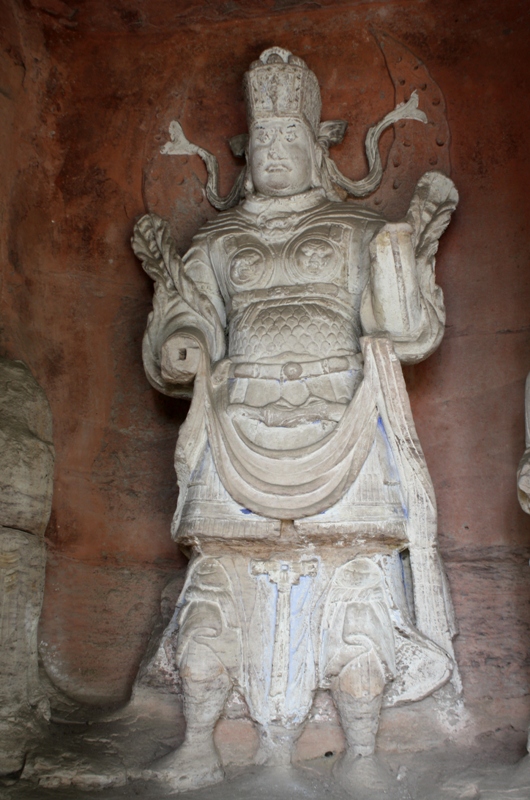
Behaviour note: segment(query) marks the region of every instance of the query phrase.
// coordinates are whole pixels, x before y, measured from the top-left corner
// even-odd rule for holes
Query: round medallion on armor
[[[305,280],[330,281],[336,278],[343,260],[339,251],[333,243],[324,237],[314,236],[308,237],[307,233],[303,238],[296,240],[291,247],[286,259],[289,270],[296,280]]]
[[[236,251],[230,262],[230,278],[235,288],[242,289],[251,289],[257,286],[261,288],[265,286],[267,282],[266,274],[268,263],[267,254],[258,246],[252,244]]]
[[[302,372],[302,367],[300,363],[294,362],[288,362],[283,366],[282,370],[282,374],[285,379],[290,380],[296,380],[301,376]]]

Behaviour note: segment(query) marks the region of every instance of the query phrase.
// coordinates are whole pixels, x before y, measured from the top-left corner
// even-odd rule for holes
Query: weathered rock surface
[[[34,726],[47,711],[47,704],[39,685],[37,643],[37,628],[42,604],[46,555],[43,535],[51,510],[54,459],[51,412],[45,395],[23,362],[0,359],[0,774],[15,772],[22,768],[28,739]]]
[[[134,796],[158,800],[162,797],[173,797],[182,800],[313,800],[346,800],[347,795],[333,778],[333,767],[337,759],[337,751],[329,751],[323,757],[292,767],[242,767],[240,762],[227,765],[227,782],[185,794],[166,793],[156,781],[147,781],[141,777],[145,764],[175,746],[175,718],[181,721],[179,737],[184,731],[175,696],[143,691],[138,693],[135,703],[114,717],[99,721],[90,715],[52,720],[50,737],[44,748],[40,745],[39,754],[30,753],[22,779],[15,785],[0,781],[1,800],[129,800]],[[528,778],[524,773],[526,762],[517,767],[518,749],[501,749],[492,742],[479,746],[447,746],[428,751],[385,754],[382,759],[387,768],[398,780],[398,785],[417,800],[528,800]],[[383,800],[382,796],[374,794],[372,800]]]
[[[0,525],[42,536],[50,517],[53,480],[54,455],[52,443],[52,427],[51,412],[45,394],[23,362],[0,359]]]

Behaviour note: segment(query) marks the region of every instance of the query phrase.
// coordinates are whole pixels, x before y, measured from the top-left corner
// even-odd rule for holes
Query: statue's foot
[[[141,776],[143,780],[153,780],[163,783],[174,791],[181,792],[197,789],[220,782],[225,776],[216,750],[212,740],[203,742],[192,741],[183,743],[177,750],[156,761],[147,769],[143,771]]]
[[[373,755],[367,756],[359,756],[346,752],[336,763],[333,770],[333,775],[347,792],[356,800],[404,800],[412,800],[407,787],[399,781],[390,772],[377,756]]]

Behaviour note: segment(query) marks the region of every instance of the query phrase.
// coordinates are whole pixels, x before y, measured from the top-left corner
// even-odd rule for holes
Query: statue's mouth
[[[289,172],[292,170],[288,166],[284,164],[279,162],[274,163],[267,166],[265,171],[269,174],[274,173],[285,172]]]

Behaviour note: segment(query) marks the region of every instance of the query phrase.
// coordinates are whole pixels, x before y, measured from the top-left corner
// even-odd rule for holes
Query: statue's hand
[[[161,372],[163,379],[169,383],[187,384],[193,381],[199,368],[201,356],[201,348],[197,339],[190,334],[180,333],[175,333],[166,340],[161,349]]]
[[[530,497],[530,450],[527,450],[524,455],[519,465],[517,478],[519,491],[527,497],[527,504]]]

